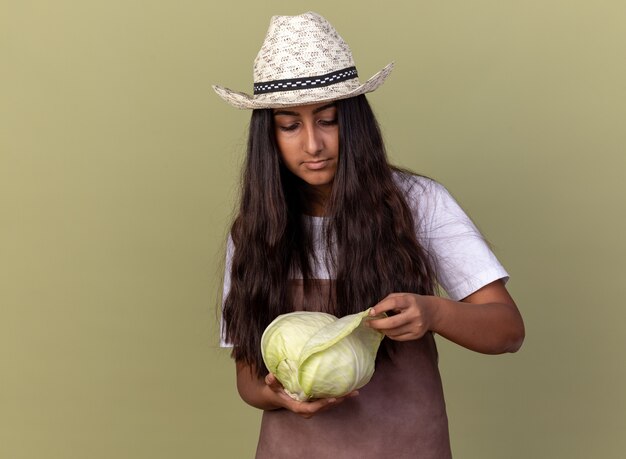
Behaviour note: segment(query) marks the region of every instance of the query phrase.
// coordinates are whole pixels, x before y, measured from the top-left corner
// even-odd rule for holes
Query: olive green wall
[[[496,357],[474,354],[440,340],[440,360],[447,395],[453,446],[457,458],[622,458],[626,449],[625,279],[626,115],[626,4],[621,1],[446,1],[366,2],[230,1],[0,1],[0,457],[9,459],[148,458],[243,458],[253,456],[260,414],[242,403],[235,392],[233,365],[226,351],[217,348],[216,321],[223,242],[236,192],[248,113],[227,107],[210,89],[212,82],[247,91],[251,85],[251,66],[272,14],[295,14],[314,9],[327,17],[351,45],[363,80],[393,59],[398,66],[386,84],[370,98],[380,118],[393,161],[443,181],[476,220],[511,273],[510,288],[526,319],[527,340],[519,354]]]

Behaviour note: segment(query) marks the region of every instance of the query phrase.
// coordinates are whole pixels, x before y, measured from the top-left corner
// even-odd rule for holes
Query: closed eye
[[[284,126],[279,125],[278,127],[281,131],[288,132],[293,131],[298,128],[299,125],[296,123],[290,125]]]

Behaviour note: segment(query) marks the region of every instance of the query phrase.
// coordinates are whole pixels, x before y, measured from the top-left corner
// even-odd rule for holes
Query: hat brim
[[[361,85],[355,88],[349,88],[344,82],[317,88],[278,92],[254,96],[217,85],[212,86],[216,93],[229,104],[240,109],[257,109],[278,108],[298,106],[349,98],[374,91],[382,85],[393,69],[393,62],[386,66]]]

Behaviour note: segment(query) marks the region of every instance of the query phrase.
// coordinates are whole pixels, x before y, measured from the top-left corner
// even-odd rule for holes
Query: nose
[[[304,130],[303,135],[303,149],[307,154],[312,155],[317,155],[322,151],[323,147],[323,140],[321,135],[316,127],[314,123],[307,123]]]

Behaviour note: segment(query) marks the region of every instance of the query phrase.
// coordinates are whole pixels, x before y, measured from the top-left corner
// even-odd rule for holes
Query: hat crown
[[[253,74],[253,95],[237,91],[218,85],[212,86],[219,96],[234,107],[242,109],[264,109],[295,106],[326,102],[354,97],[374,91],[383,83],[393,69],[393,63],[389,64],[362,84],[359,83],[358,75],[349,46],[326,19],[314,12],[309,12],[296,16],[273,16],[263,44],[254,61]]]
[[[254,62],[253,77],[255,83],[287,79],[295,79],[323,75],[345,69],[354,66],[351,50],[347,44],[330,23],[326,19],[314,12],[309,12],[296,16],[273,16],[263,44]]]

